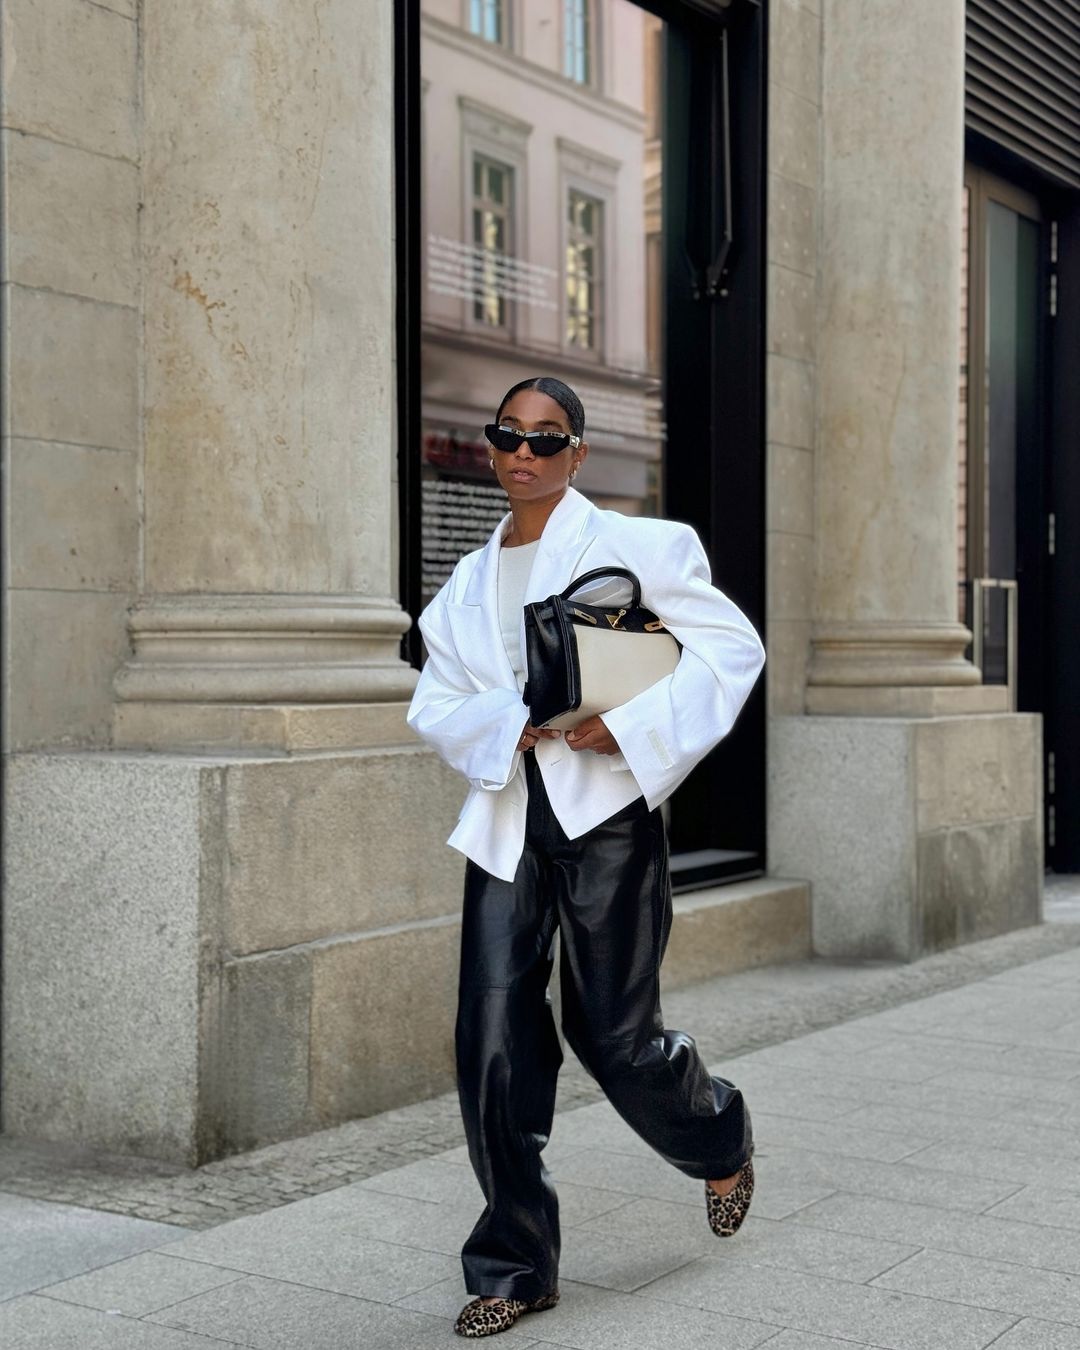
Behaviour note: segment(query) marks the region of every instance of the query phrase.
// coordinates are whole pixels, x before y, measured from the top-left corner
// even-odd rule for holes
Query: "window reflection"
[[[601,220],[603,203],[571,188],[568,203],[568,239],[566,255],[566,286],[567,308],[566,340],[568,345],[588,350],[596,350],[599,346],[600,287],[603,274]]]
[[[423,278],[421,348],[422,591],[430,599],[462,554],[483,544],[509,504],[494,479],[482,431],[506,389],[526,376],[555,375],[577,389],[585,408],[589,456],[573,485],[601,505],[634,514],[661,514],[663,250],[661,203],[664,123],[662,103],[663,23],[630,0],[609,0],[600,24],[594,6],[558,0],[491,3],[486,0],[421,0]],[[608,72],[602,94],[596,82],[599,71]]]

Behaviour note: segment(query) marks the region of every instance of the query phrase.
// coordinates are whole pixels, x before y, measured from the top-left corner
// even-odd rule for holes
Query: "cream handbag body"
[[[533,726],[563,729],[573,727],[588,717],[615,708],[673,672],[681,655],[681,645],[655,614],[640,605],[641,585],[635,573],[620,567],[600,567],[575,579],[563,592],[524,606],[527,676],[523,695]],[[627,606],[593,605],[571,599],[575,593],[600,577],[622,577],[632,584],[632,599]]]

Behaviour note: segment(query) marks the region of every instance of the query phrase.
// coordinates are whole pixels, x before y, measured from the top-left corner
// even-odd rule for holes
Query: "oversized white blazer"
[[[571,485],[545,523],[526,587],[525,603],[544,600],[587,571],[608,564],[628,567],[641,579],[642,604],[653,611],[684,646],[675,672],[601,717],[621,749],[615,756],[568,748],[563,738],[541,738],[533,749],[555,817],[569,838],[579,837],[643,793],[651,810],[665,800],[709,751],[729,732],[763,668],[766,654],[757,632],[739,608],[711,583],[709,562],[696,532],[687,524],[602,510]],[[497,589],[499,549],[511,516],[508,511],[482,548],[465,555],[417,620],[429,652],[407,712],[407,724],[470,784],[457,824],[446,842],[492,874],[512,882],[524,845],[528,789],[517,743],[529,717],[500,630]],[[519,626],[522,662],[525,657],[524,611]]]

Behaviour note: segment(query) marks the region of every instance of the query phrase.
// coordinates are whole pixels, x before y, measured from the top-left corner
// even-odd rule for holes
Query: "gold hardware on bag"
[[[659,631],[664,628],[662,621],[658,620],[644,623],[644,630],[650,632]]]
[[[614,616],[609,614],[605,616],[608,620],[611,627],[620,631],[628,631],[619,627],[619,622],[626,613],[628,611],[624,608],[619,610],[618,614]]]
[[[598,621],[595,616],[591,615],[580,610],[575,607],[572,609],[572,613],[582,618],[595,625]]]

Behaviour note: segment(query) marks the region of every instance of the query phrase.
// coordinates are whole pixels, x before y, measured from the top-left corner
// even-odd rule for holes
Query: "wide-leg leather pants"
[[[722,1178],[737,1172],[753,1152],[750,1118],[740,1092],[728,1080],[710,1075],[691,1035],[664,1027],[659,998],[659,970],[672,922],[667,836],[660,808],[650,811],[643,795],[579,838],[569,840],[552,812],[534,754],[523,755],[529,792],[524,852],[512,884],[493,876],[470,860],[466,861],[458,1005],[455,1031],[458,1089],[471,1163],[487,1203],[461,1251],[467,1292],[531,1300],[557,1288],[560,1242],[558,1199],[541,1154],[551,1132],[558,1072],[563,1059],[547,986],[554,962],[551,952],[556,926],[560,931],[560,987],[564,1038],[623,1119],[666,1160],[691,1178]]]

